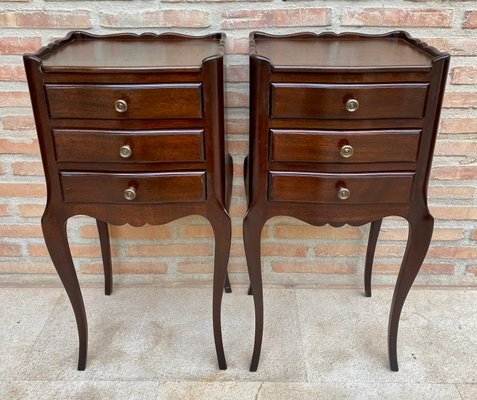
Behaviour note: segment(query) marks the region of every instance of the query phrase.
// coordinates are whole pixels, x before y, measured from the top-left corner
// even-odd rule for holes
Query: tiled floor
[[[224,342],[229,369],[225,372],[217,369],[213,340],[211,316],[211,289],[144,287],[127,288],[118,285],[111,296],[105,296],[100,288],[83,289],[89,324],[89,357],[86,371],[77,372],[77,334],[72,311],[63,289],[29,288],[0,288],[0,399],[87,399],[226,399],[241,400],[392,399],[477,400],[477,290],[434,290],[413,288],[402,315],[398,345],[400,372],[390,372],[387,359],[387,320],[392,294],[392,290],[374,290],[372,299],[364,297],[361,291],[348,289],[265,289],[265,331],[262,355],[258,372],[248,372],[253,342],[253,301],[244,287],[235,288],[233,293],[224,296],[223,319]]]

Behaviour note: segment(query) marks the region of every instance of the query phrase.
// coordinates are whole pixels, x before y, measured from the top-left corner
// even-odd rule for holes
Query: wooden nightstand
[[[433,219],[427,207],[427,187],[450,56],[435,49],[403,32],[393,32],[382,35],[341,34],[326,33],[319,35],[308,33],[284,36],[275,36],[254,32],[250,36],[250,149],[245,164],[245,174],[248,198],[248,212],[244,220],[243,233],[248,266],[255,303],[256,323],[255,342],[251,370],[257,370],[260,355],[263,327],[263,299],[260,260],[260,238],[262,227],[269,218],[280,215],[292,216],[314,225],[330,224],[334,226],[371,224],[365,271],[366,295],[371,296],[370,283],[374,252],[382,219],[387,216],[401,216],[409,222],[409,239],[395,289],[389,322],[388,347],[391,369],[398,370],[396,347],[399,318],[406,297],[426,255],[433,231]]]
[[[107,223],[132,225],[161,224],[192,214],[204,216],[211,222],[215,237],[215,253],[213,295],[213,317],[214,335],[219,367],[226,370],[222,340],[220,315],[222,292],[226,278],[231,236],[231,222],[227,211],[230,203],[232,172],[232,159],[224,150],[223,73],[224,34],[216,34],[200,37],[191,37],[174,34],[124,34],[97,36],[82,32],[72,32],[67,37],[24,57],[48,190],[47,206],[42,219],[42,227],[48,250],[73,306],[79,333],[79,370],[85,369],[87,352],[87,322],[82,296],[69,249],[66,232],[66,223],[69,217],[80,214],[97,218],[106,278],[106,295],[112,291],[111,261]]]

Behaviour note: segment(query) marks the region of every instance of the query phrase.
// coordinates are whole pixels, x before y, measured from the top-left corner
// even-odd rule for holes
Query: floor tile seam
[[[12,376],[16,377],[19,374],[22,367],[32,352],[35,346],[40,339],[43,332],[44,332],[45,328],[52,317],[54,313],[54,312],[58,306],[62,297],[63,297],[64,293],[60,292],[59,292],[55,302],[48,315],[31,345],[30,346],[21,362],[18,364],[19,368],[17,372]]]
[[[309,363],[307,358],[305,354],[305,348],[303,332],[302,325],[302,320],[297,297],[297,293],[295,289],[293,289],[295,304],[297,312],[298,324],[298,328],[299,332],[302,356],[304,365],[305,375],[306,382],[310,382],[309,371]]]

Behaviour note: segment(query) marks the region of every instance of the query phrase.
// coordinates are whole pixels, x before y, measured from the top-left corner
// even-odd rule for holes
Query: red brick
[[[249,80],[249,70],[247,65],[230,65],[226,67],[225,76],[226,81],[231,82],[248,82]]]
[[[435,257],[453,259],[462,259],[477,258],[477,246],[470,247],[464,246],[455,247],[443,246],[431,246],[428,252],[427,257]]]
[[[307,253],[308,247],[304,245],[285,244],[279,243],[272,243],[270,244],[262,244],[261,248],[261,252],[263,256],[275,256],[296,257],[305,257]]]
[[[451,74],[451,80],[452,84],[457,85],[470,85],[477,84],[477,67],[462,66],[460,67],[453,67]]]
[[[27,161],[23,162],[16,162],[12,163],[12,168],[14,175],[33,176],[42,176],[44,175],[42,163],[39,161]]]
[[[236,272],[247,272],[247,265],[245,260],[243,259],[241,260],[236,260],[238,261],[233,260],[229,261],[228,267],[228,271],[233,273]]]
[[[341,20],[341,25],[346,26],[381,26],[404,27],[451,27],[453,20],[453,11],[448,9],[409,9],[385,7],[369,7],[371,8],[353,9],[344,10]]]
[[[188,262],[182,262],[178,264],[177,269],[179,272],[184,273],[200,274],[201,273],[212,273],[213,271],[213,262],[208,263]]]
[[[9,209],[7,204],[0,204],[0,216],[6,216],[10,215]]]
[[[449,220],[477,220],[477,206],[474,207],[470,206],[430,206],[430,210],[432,214],[436,219]]]
[[[472,231],[471,238],[473,240],[477,240],[477,229],[476,229]]]
[[[214,234],[212,228],[208,223],[203,225],[187,225],[179,227],[179,235],[184,238],[214,238]]]
[[[472,186],[460,186],[430,186],[428,191],[429,195],[429,198],[436,199],[473,199],[475,196],[476,188]]]
[[[457,117],[455,118],[451,118],[443,119],[441,123],[441,127],[440,132],[442,133],[451,134],[458,133],[456,134],[467,133],[477,133],[477,117]]]
[[[35,123],[33,117],[27,116],[4,116],[3,119],[3,128],[6,130],[16,131],[31,130],[35,128]]]
[[[477,166],[446,166],[444,167],[436,167],[432,169],[431,177],[434,179],[446,180],[449,179],[468,180],[472,180],[477,179]]]
[[[362,231],[356,227],[347,227],[335,228],[328,225],[320,227],[317,227],[309,225],[301,225],[297,226],[293,225],[278,225],[274,227],[274,235],[276,238],[301,239],[307,238],[316,239],[359,239],[363,237]]]
[[[165,274],[167,271],[167,264],[154,262],[155,263],[141,262],[113,262],[113,274]],[[81,271],[86,274],[103,274],[103,263],[83,263],[81,266]]]
[[[0,256],[21,256],[21,246],[17,244],[14,244],[0,243]]]
[[[443,107],[448,108],[477,108],[477,92],[469,92],[465,93],[455,92],[447,92],[444,97]]]
[[[272,271],[278,273],[306,273],[329,274],[351,274],[356,273],[356,266],[347,264],[332,264],[334,263],[326,264],[313,263],[281,262],[272,263]]]
[[[130,13],[113,13],[115,14],[103,13],[100,14],[100,25],[104,27],[138,27],[142,28],[151,27],[189,27],[196,28],[207,27],[210,25],[208,12],[201,10],[180,9],[182,10],[152,10]]]
[[[470,29],[477,29],[477,11],[473,10],[474,11],[467,11],[465,14],[465,19],[463,24],[463,28]]]
[[[51,262],[47,263],[26,261],[24,258],[20,258],[18,261],[4,262],[0,262],[0,273],[22,273],[43,274],[47,273],[50,274],[55,273],[55,268]]]
[[[462,239],[464,231],[462,228],[435,228],[433,232],[432,240],[439,241],[452,241]],[[408,228],[382,228],[379,234],[379,240],[407,240],[408,236]]]
[[[249,123],[248,116],[242,115],[239,113],[235,113],[231,114],[228,114],[226,120],[226,131],[228,135],[236,135],[234,134],[242,135],[247,134],[249,129]]]
[[[40,152],[38,142],[36,139],[25,142],[26,141],[21,141],[10,139],[0,139],[0,153],[17,154],[39,154]]]
[[[292,27],[315,26],[326,26],[331,24],[331,9],[327,8],[313,8],[280,9],[274,9],[268,10],[264,9],[238,10],[223,12],[222,15],[223,19],[222,24],[222,29],[239,29],[248,28],[271,27]]]
[[[101,257],[101,253],[99,245],[70,244],[70,249],[72,256],[77,257]],[[28,247],[29,254],[32,256],[49,256],[49,254],[45,244],[29,244]],[[112,256],[116,256],[116,250],[113,246],[111,249]]]
[[[477,44],[475,39],[471,38],[458,38],[451,37],[447,38],[428,38],[422,39],[427,43],[435,47],[441,51],[445,51],[450,53],[451,55],[460,56],[473,56],[477,55]]]
[[[45,209],[45,204],[18,204],[17,207],[21,216],[26,217],[41,217]]]
[[[245,140],[230,140],[227,142],[227,146],[230,153],[235,154],[246,154],[248,151],[248,146],[249,142]]]
[[[172,238],[172,232],[170,227],[161,225],[155,226],[151,225],[147,225],[139,227],[135,227],[127,225],[123,226],[119,226],[109,225],[110,238],[131,239],[162,240]],[[98,233],[96,225],[92,226],[87,225],[80,228],[81,236],[85,238],[98,238]]]
[[[0,92],[0,97],[2,100],[0,103],[0,108],[15,107],[30,107],[31,103],[30,102],[30,98],[28,92],[13,91],[9,92]]]
[[[249,41],[248,37],[234,37],[228,36],[226,42],[226,53],[229,54],[248,54],[249,52]]]
[[[91,12],[86,10],[64,11],[50,11],[46,12],[42,11],[16,11],[0,12],[0,26],[7,28],[72,28],[76,29],[83,28],[91,28]]]
[[[468,156],[472,156],[477,154],[477,142],[465,140],[465,141],[438,140],[436,145],[435,152],[436,155],[455,156],[463,155]]]
[[[477,277],[477,266],[473,265],[468,265],[467,267],[466,265],[465,271],[468,273],[470,273]]]
[[[17,36],[15,37],[5,36],[0,38],[0,54],[22,54],[28,52],[33,52],[39,49],[42,45],[40,37],[29,37]]]
[[[7,183],[0,183],[0,196],[11,197],[31,197],[46,196],[46,188],[45,184],[39,183],[20,183],[11,182]]]
[[[247,209],[247,208],[246,204],[232,204],[230,207],[229,214],[231,218],[242,218],[245,216]]]
[[[249,101],[248,90],[233,90],[229,89],[226,93],[225,100],[225,106],[228,107],[240,107],[244,108],[249,106]]]
[[[439,263],[424,263],[421,268],[419,273],[426,274],[435,274],[452,275],[455,269],[453,264]],[[380,273],[388,273],[397,274],[400,268],[400,264],[377,264],[373,266],[373,272]]]
[[[23,66],[17,65],[0,65],[0,81],[26,81],[26,77],[25,72]]]
[[[42,232],[40,224],[2,224],[0,231],[0,237],[19,237],[23,238],[28,237],[43,237]]]
[[[144,245],[129,247],[126,250],[127,256],[190,256],[208,256],[213,255],[213,246],[205,244],[172,244],[168,245]]]
[[[315,246],[315,255],[319,257],[354,256],[361,256],[365,254],[366,250],[366,246],[362,244],[351,244],[334,242],[330,244],[325,244],[321,243]]]
[[[376,257],[402,257],[404,253],[405,249],[405,245],[403,244],[390,245],[378,244],[376,248],[376,252],[375,253]]]

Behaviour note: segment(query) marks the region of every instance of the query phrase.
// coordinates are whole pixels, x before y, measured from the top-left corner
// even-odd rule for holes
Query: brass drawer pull
[[[354,99],[350,99],[345,103],[345,107],[348,112],[353,112],[357,111],[359,107],[359,103],[358,100]]]
[[[119,113],[124,113],[127,111],[128,107],[126,101],[122,100],[116,100],[114,104],[115,110]]]
[[[351,194],[349,189],[344,187],[342,187],[338,190],[337,195],[338,199],[343,200],[345,200],[349,199]]]
[[[353,147],[350,145],[344,145],[340,150],[340,155],[344,158],[349,158],[353,155],[354,151]]]
[[[119,154],[121,157],[126,159],[131,157],[132,155],[132,150],[130,146],[128,145],[124,145],[120,147]]]
[[[129,201],[131,201],[135,199],[136,197],[136,191],[135,187],[132,187],[132,186],[124,190],[124,198]]]

